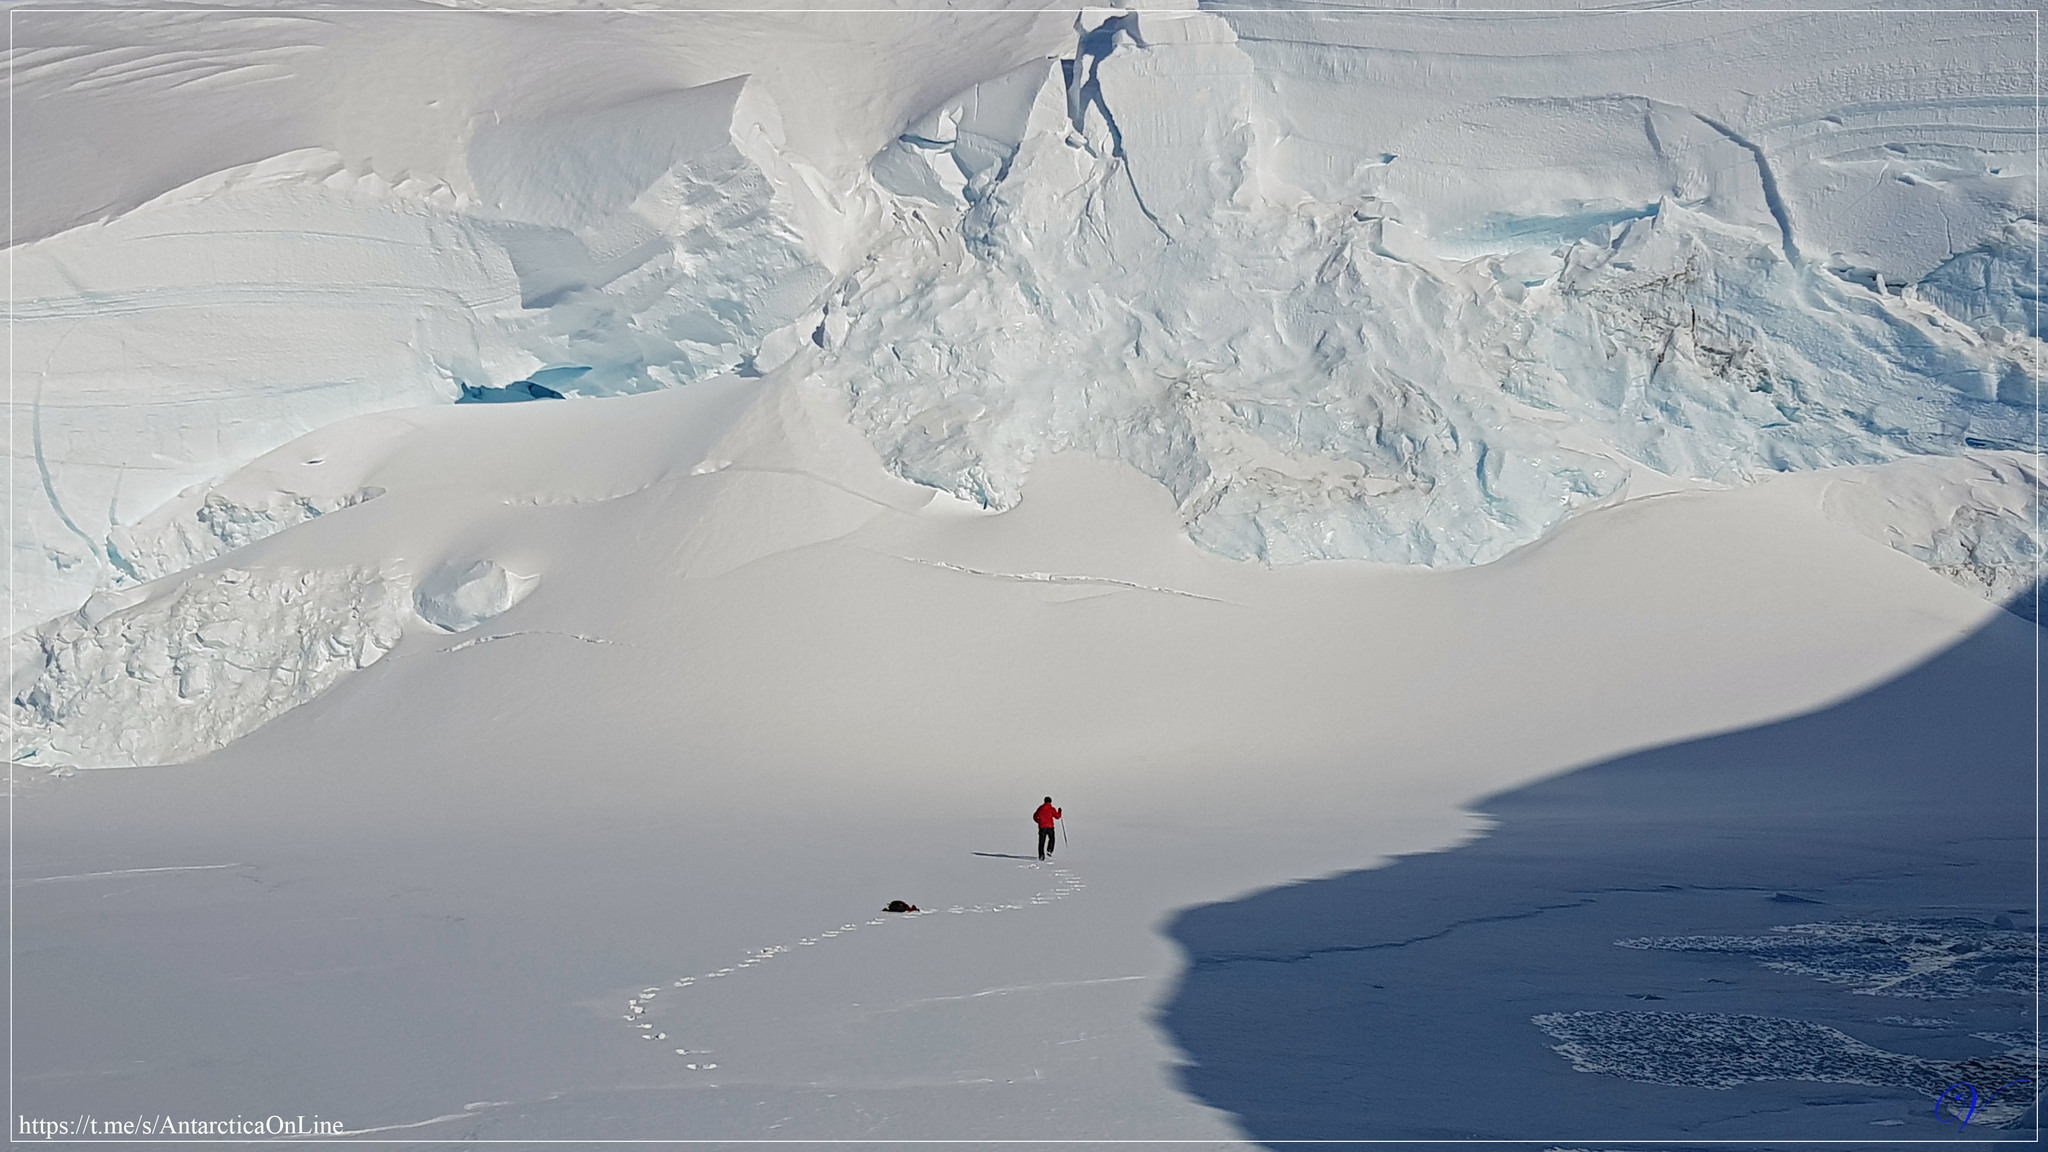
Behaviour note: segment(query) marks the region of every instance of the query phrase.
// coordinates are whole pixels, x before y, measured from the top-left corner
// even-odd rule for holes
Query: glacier
[[[97,594],[82,610],[13,639],[9,669],[20,689],[12,712],[14,757],[24,764],[56,767],[173,763],[223,745],[330,688],[345,674],[374,664],[397,646],[403,631],[401,586],[378,573],[351,569],[294,572],[254,572],[229,568],[129,592]]]
[[[1127,460],[1172,490],[1194,539],[1227,555],[1276,562],[1344,558],[1430,566],[1483,564],[1541,536],[1573,511],[1619,492],[1634,469],[1710,484],[1917,455],[2029,449],[2040,378],[2032,342],[1981,318],[2013,310],[1985,289],[1967,294],[1992,312],[1938,307],[1969,272],[2010,286],[2016,273],[1952,254],[1926,296],[1864,284],[1800,253],[1779,186],[1759,147],[1712,117],[1647,97],[1505,98],[1425,144],[1437,157],[1385,152],[1343,189],[1287,155],[1275,126],[1300,110],[1257,82],[1259,51],[1242,48],[1235,15],[1149,12],[1103,18],[1059,71],[1035,65],[958,98],[877,160],[878,173],[916,202],[834,297],[817,335],[828,354],[818,372],[854,397],[854,417],[897,473],[998,510],[1014,505],[1036,454],[1076,447]],[[1475,182],[1432,196],[1444,170],[1479,156],[1496,172],[1511,159],[1546,179]],[[1618,178],[1582,166],[1611,149],[1626,161]],[[1567,127],[1585,153],[1579,164],[1556,164]]]
[[[21,1117],[305,1115],[372,1139],[1166,1139],[1237,1148],[1268,1137],[1614,1137],[1939,1135],[1926,1089],[2006,1070],[2024,1032],[2006,963],[2031,929],[2023,864],[2040,629],[2023,617],[2041,554],[2032,12],[1352,9],[1243,5],[806,9],[487,7],[459,1],[380,8],[14,11],[10,776]],[[1987,941],[1921,1009],[1855,991]],[[1044,794],[1067,809],[1057,873],[1025,857]],[[1663,1060],[1673,1044],[1749,1038],[1743,1060]]]
[[[1993,600],[2025,593],[2041,550],[2034,421],[2041,383],[2029,69],[2012,13],[1342,13],[1251,9],[1087,9],[1064,31],[1040,18],[997,71],[934,103],[911,92],[860,131],[820,137],[818,91],[771,74],[508,101],[453,137],[457,152],[393,173],[332,146],[294,148],[198,177],[16,247],[11,611],[45,659],[14,694],[25,723],[53,731],[120,697],[92,667],[155,668],[125,656],[144,625],[72,619],[90,598],[181,580],[248,544],[380,497],[364,477],[266,456],[351,418],[455,402],[565,396],[572,404],[729,378],[785,381],[833,400],[892,474],[994,513],[1017,507],[1038,459],[1074,450],[1128,463],[1169,492],[1188,537],[1221,556],[1272,564],[1341,560],[1433,568],[1484,566],[1548,536],[1579,512],[1666,490],[1825,474],[1828,514]],[[355,653],[355,619],[395,611],[446,632],[508,609],[532,577],[400,569],[390,598],[268,620]],[[194,593],[146,619],[187,634],[151,642],[184,653],[198,612],[244,610],[240,597]],[[195,728],[197,742],[148,754],[189,759],[248,724]],[[74,56],[33,59],[28,83],[74,82]],[[1791,45],[1831,44],[1823,70]]]
[[[764,334],[784,326],[829,278],[772,209],[767,178],[739,152],[731,129],[745,86],[733,81],[608,110],[610,169],[588,152],[591,125],[574,117],[494,124],[471,145],[475,195],[458,195],[443,183],[351,172],[332,151],[298,152],[186,185],[113,220],[27,244],[16,256],[16,360],[41,366],[22,389],[12,475],[23,533],[15,540],[14,610],[33,618],[74,602],[100,584],[136,578],[111,538],[195,482],[214,480],[288,440],[353,415],[439,403],[547,373],[575,395],[602,395],[683,384],[751,362]]]

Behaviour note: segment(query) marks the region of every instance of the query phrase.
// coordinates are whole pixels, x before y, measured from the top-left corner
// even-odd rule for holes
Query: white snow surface
[[[280,532],[200,567],[180,586],[292,590],[295,573],[347,573],[382,555],[387,589],[486,559],[542,583],[500,615],[452,635],[399,610],[402,635],[381,660],[194,764],[175,769],[29,776],[17,800],[23,1107],[36,1115],[136,1106],[173,1091],[193,1109],[301,1108],[389,1138],[796,1137],[1233,1140],[1234,1122],[1187,1093],[1154,1015],[1184,961],[1157,929],[1174,908],[1450,844],[1477,831],[1460,806],[1500,788],[1635,748],[1774,719],[1853,693],[1982,628],[2008,678],[2027,674],[2032,629],[1779,485],[1671,493],[1595,510],[1493,565],[1448,572],[1368,565],[1245,566],[1190,543],[1166,491],[1125,464],[1069,452],[1041,459],[1019,506],[998,516],[888,476],[831,395],[784,376],[591,402],[451,407],[355,424],[383,495]],[[139,685],[89,680],[60,734],[105,762],[218,742],[220,706],[170,699],[176,677],[117,629],[149,605],[105,615],[68,669],[132,669]],[[1051,869],[1028,862],[1028,812],[1046,792],[1065,806],[1070,834]],[[872,924],[892,898],[931,913]],[[265,672],[292,662],[241,638]]]
[[[1626,751],[1796,715],[1874,685],[1977,632],[2003,675],[2027,675],[2034,631],[1992,605],[2027,587],[2040,551],[2030,13],[1348,13],[1099,9],[997,13],[413,12],[17,13],[10,669],[16,759],[22,877],[24,1114],[327,1109],[359,1132],[440,1138],[736,1137],[1237,1139],[1231,1120],[1189,1095],[1151,1015],[1182,960],[1155,929],[1174,908],[1456,843],[1474,797]],[[1079,832],[1051,870],[1023,860],[1026,811],[1050,790]],[[932,914],[872,923],[895,897]]]
[[[509,572],[493,560],[483,559],[466,563],[452,562],[444,565],[422,582],[415,596],[415,605],[420,617],[449,632],[467,631],[503,613],[532,591],[539,578]]]
[[[1037,452],[1078,447],[1127,460],[1170,488],[1195,539],[1227,555],[1271,561],[1348,558],[1435,566],[1483,563],[1541,536],[1573,511],[1618,492],[1634,469],[1712,483],[1917,454],[2031,447],[2037,347],[1996,324],[1988,334],[1886,286],[1970,258],[2002,286],[2017,275],[2009,232],[2031,207],[2025,41],[1999,13],[1921,61],[1896,139],[1921,142],[1920,116],[1982,116],[1944,139],[1982,163],[1922,182],[1920,161],[1876,163],[1882,185],[1854,218],[1946,219],[1939,246],[1923,231],[1895,238],[1869,285],[1850,274],[1877,258],[1827,211],[1876,127],[1858,122],[1781,174],[1769,158],[1781,135],[1827,133],[1853,69],[1881,70],[1922,17],[1522,16],[1492,20],[1150,12],[1108,18],[1082,37],[1067,79],[1034,65],[937,114],[940,131],[903,139],[934,166],[922,188],[897,175],[911,163],[899,149],[881,170],[912,198],[934,198],[885,239],[828,307],[822,374],[848,388],[858,422],[897,473],[997,509],[1011,505]],[[1424,35],[1452,78],[1390,115],[1382,96],[1408,72],[1377,63]],[[1841,37],[1854,58],[1811,92],[1787,55],[1823,31]],[[1722,107],[1752,74],[1775,84],[1752,108]],[[1480,51],[1492,99],[1477,101],[1467,47]],[[1719,65],[1746,44],[1760,55],[1731,78]],[[1624,31],[1624,44],[1590,51],[1594,27]],[[1987,288],[1971,295],[1983,316],[2010,312]],[[1299,82],[1302,72],[1338,73],[1344,85]],[[1043,85],[1027,112],[1024,80]]]
[[[13,610],[32,621],[73,608],[95,589],[160,574],[119,538],[186,490],[344,416],[440,402],[531,378],[570,395],[615,395],[785,364],[853,397],[853,418],[897,474],[1000,510],[1013,505],[1037,455],[1075,447],[1126,460],[1169,488],[1194,539],[1226,555],[1275,562],[1336,558],[1454,567],[1498,559],[1645,473],[1714,483],[1913,455],[2030,448],[2040,335],[2029,297],[2037,233],[2026,13],[1354,13],[1089,10],[1084,13],[846,15],[400,12],[331,20],[216,14],[38,14],[23,19],[15,302]]]
[[[18,618],[39,619],[74,607],[99,586],[132,580],[109,541],[191,485],[214,480],[293,438],[352,415],[438,403],[542,374],[555,390],[594,395],[677,385],[754,362],[767,338],[799,316],[850,261],[879,195],[851,176],[908,116],[994,67],[1055,49],[1066,18],[1025,11],[974,16],[575,12],[456,12],[427,5],[393,13],[22,13],[16,18],[11,486],[15,522],[9,600]],[[864,43],[920,60],[918,75],[906,78],[888,53],[851,51]]]

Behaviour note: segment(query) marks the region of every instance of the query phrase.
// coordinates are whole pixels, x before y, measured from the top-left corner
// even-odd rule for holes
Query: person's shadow
[[[1018,854],[983,852],[976,851],[971,854],[982,857],[1024,860],[1037,860],[1036,856]]]

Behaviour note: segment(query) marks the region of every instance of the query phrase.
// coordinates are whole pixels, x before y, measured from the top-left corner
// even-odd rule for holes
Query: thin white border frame
[[[9,447],[15,445],[15,264],[18,247],[15,224],[15,21],[21,13],[251,15],[276,13],[425,15],[482,14],[537,16],[682,16],[720,14],[783,15],[1039,15],[1121,7],[1119,0],[1099,0],[1099,4],[1048,5],[1042,8],[705,7],[701,8],[399,8],[302,6],[252,7],[74,7],[25,5],[8,8],[7,70],[8,238],[7,382]],[[1759,1145],[1885,1145],[1955,1144],[1956,1140],[1812,1139],[1703,1140],[1579,1139],[1261,1139],[1247,1136],[1139,1139],[599,1138],[203,1138],[149,1139],[153,1144],[462,1144],[1009,1145],[1176,1145],[1238,1143],[1257,1145],[1400,1144],[1445,1145],[1584,1145],[1745,1147]],[[1988,14],[2031,12],[2033,19],[2034,199],[2037,224],[2041,222],[2042,55],[2040,6],[2019,3],[1997,7],[1791,8],[1420,8],[1329,5],[1239,7],[1204,2],[1199,11],[1212,14],[1382,15],[1471,19],[1499,15],[1540,15],[1564,17],[1649,15]],[[2037,551],[2034,564],[2034,649],[2035,1062],[2037,1089],[2041,1072],[2041,688],[2043,556]],[[16,730],[10,708],[7,731],[8,904],[7,908],[8,1018],[8,1143],[15,1143],[15,870]],[[2032,351],[2036,378],[2033,457],[2037,478],[2043,470],[2041,380],[2043,340],[2036,337]],[[13,468],[9,467],[6,547],[11,590],[16,533]],[[2037,330],[2042,299],[2040,228],[2036,228],[2033,315]],[[69,1144],[134,1144],[137,1138],[37,1137],[38,1142]],[[2038,482],[2032,499],[2035,539],[2041,538],[2044,498]],[[7,636],[17,635],[15,604],[9,595]],[[2040,1143],[2042,1126],[2037,1092],[2034,1143]],[[8,694],[13,699],[13,668],[10,660]]]

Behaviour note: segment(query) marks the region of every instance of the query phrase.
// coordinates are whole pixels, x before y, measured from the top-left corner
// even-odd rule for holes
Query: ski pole
[[[1070,844],[1070,839],[1065,829],[1063,817],[1058,819],[1061,837],[1062,846]]]

